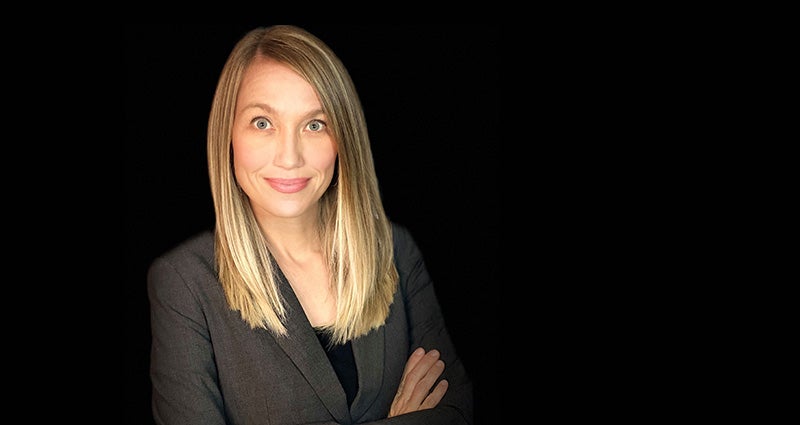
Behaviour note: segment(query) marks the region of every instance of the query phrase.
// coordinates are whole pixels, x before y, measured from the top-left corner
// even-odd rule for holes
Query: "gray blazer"
[[[345,393],[327,356],[290,286],[281,274],[281,289],[288,306],[288,337],[280,338],[263,329],[251,329],[238,312],[230,309],[214,270],[214,235],[209,231],[194,236],[153,261],[147,276],[152,338],[150,372],[152,387],[152,409],[156,423],[165,425],[240,424],[471,424],[473,420],[472,384],[448,334],[432,282],[419,249],[406,229],[394,224],[395,261],[400,275],[400,284],[385,325],[351,342],[358,378],[358,391],[352,405],[348,407]],[[438,349],[445,364],[443,378],[449,381],[447,393],[436,408],[386,419],[406,362],[412,351],[420,346],[426,349]]]

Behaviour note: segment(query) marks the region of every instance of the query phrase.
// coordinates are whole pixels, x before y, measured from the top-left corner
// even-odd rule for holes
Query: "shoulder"
[[[207,304],[222,299],[222,291],[217,279],[217,274],[214,259],[214,233],[210,230],[205,230],[179,243],[154,259],[150,264],[147,274],[147,287],[152,304],[169,304],[174,309],[186,312],[192,311],[200,304]]]
[[[411,234],[407,227],[403,225],[396,222],[391,222],[393,241],[395,248],[409,243],[413,243],[413,239]]]
[[[407,253],[407,251],[417,249],[416,243],[410,230],[405,226],[396,222],[391,222],[392,230],[393,247],[395,252],[395,255],[403,253]]]
[[[169,258],[174,259],[186,256],[200,256],[205,257],[209,255],[213,255],[214,243],[214,236],[212,230],[205,230],[182,241],[159,256],[162,258]]]
[[[393,249],[395,262],[401,274],[421,265],[422,261],[422,254],[410,230],[405,226],[392,221]]]
[[[201,270],[208,271],[214,269],[214,235],[212,230],[205,230],[179,243],[157,257],[153,261],[150,266],[151,271],[158,269],[170,269],[182,273],[186,273],[192,270]]]

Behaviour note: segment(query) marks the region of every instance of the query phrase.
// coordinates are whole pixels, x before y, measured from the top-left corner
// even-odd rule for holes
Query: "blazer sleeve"
[[[152,263],[148,272],[148,293],[151,309],[151,325],[152,339],[150,372],[153,392],[152,407],[155,422],[159,424],[195,424],[222,425],[226,423],[222,396],[220,392],[208,327],[204,318],[204,312],[196,294],[190,288],[176,266],[166,258],[161,257]]]
[[[388,419],[392,424],[473,424],[473,393],[472,382],[458,354],[447,328],[437,296],[433,281],[426,268],[422,253],[409,232],[405,227],[395,224],[394,230],[396,263],[398,267],[410,334],[409,356],[414,349],[422,347],[427,351],[433,349],[439,350],[446,367],[441,378],[448,380],[449,386],[444,397],[436,407]]]

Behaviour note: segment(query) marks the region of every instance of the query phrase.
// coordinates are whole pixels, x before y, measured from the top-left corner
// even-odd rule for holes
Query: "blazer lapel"
[[[328,358],[290,285],[283,275],[279,273],[282,293],[288,306],[287,323],[288,337],[275,337],[277,342],[308,381],[333,417],[340,423],[350,423],[351,419],[344,391]]]
[[[357,368],[359,388],[351,409],[351,416],[357,420],[365,414],[380,392],[380,387],[383,382],[383,375],[385,358],[384,354],[385,336],[385,326],[382,326],[364,336],[356,339],[352,343],[353,352]]]

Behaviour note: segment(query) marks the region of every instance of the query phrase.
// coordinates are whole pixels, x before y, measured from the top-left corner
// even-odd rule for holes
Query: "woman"
[[[215,229],[195,236],[153,261],[148,276],[152,333],[151,370],[153,414],[158,424],[342,424],[361,423],[412,424],[472,424],[472,384],[449,336],[421,253],[407,229],[388,220],[381,202],[364,115],[354,85],[344,65],[325,43],[301,28],[283,25],[254,29],[239,40],[224,65],[212,103],[207,138],[208,167],[216,220]]]

